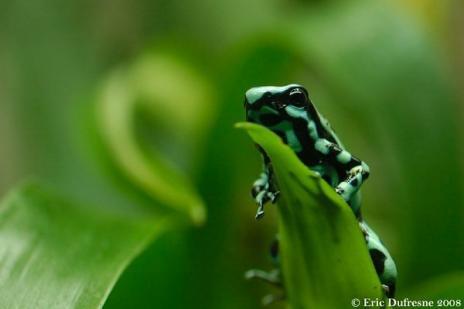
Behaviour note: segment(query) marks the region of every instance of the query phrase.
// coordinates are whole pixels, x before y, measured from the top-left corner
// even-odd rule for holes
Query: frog
[[[337,194],[348,204],[357,220],[365,241],[372,262],[386,296],[390,298],[394,297],[396,288],[397,270],[396,265],[389,252],[379,237],[363,218],[361,211],[361,193],[360,188],[370,175],[369,166],[346,149],[326,118],[318,111],[310,98],[306,88],[298,84],[291,84],[283,86],[263,86],[250,88],[245,94],[244,106],[246,113],[246,121],[266,127],[279,136],[282,140],[308,168],[317,174],[332,187]],[[264,206],[268,203],[273,204],[278,201],[280,193],[274,174],[271,160],[262,147],[256,144],[258,150],[262,157],[263,169],[257,180],[252,185],[251,194],[257,206],[256,220],[262,219],[265,213]],[[250,278],[255,277],[281,286],[281,279],[280,272],[273,272],[269,274],[257,271],[250,271],[246,276]],[[278,253],[273,248],[272,255],[274,260],[278,259]]]

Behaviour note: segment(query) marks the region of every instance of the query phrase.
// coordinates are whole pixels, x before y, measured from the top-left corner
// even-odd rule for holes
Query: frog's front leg
[[[273,180],[273,172],[271,163],[270,159],[262,148],[258,145],[256,145],[263,158],[263,171],[260,176],[253,184],[252,188],[251,193],[256,202],[258,206],[257,214],[256,215],[256,219],[261,219],[264,215],[264,205],[268,202],[275,203],[279,195],[279,191],[274,187]]]
[[[340,170],[346,171],[346,176],[335,188],[336,192],[341,195],[344,200],[349,203],[354,194],[358,191],[362,184],[369,176],[370,171],[368,165],[352,155],[347,151],[343,149],[337,144],[331,142],[325,139],[318,139],[315,144],[316,150],[326,156],[331,163]]]
[[[258,211],[257,209],[256,219],[261,219],[264,215],[264,206],[267,201],[273,203],[277,200],[279,193],[273,186],[271,181],[272,179],[272,168],[269,166],[265,166],[264,170],[259,177],[253,184],[251,192],[253,197],[258,205]]]
[[[335,189],[337,193],[341,195],[343,199],[347,202],[349,202],[354,194],[358,191],[364,181],[368,178],[369,174],[369,170],[368,165],[361,161],[361,165],[354,166],[349,170],[347,174],[348,176],[341,182],[338,185]]]

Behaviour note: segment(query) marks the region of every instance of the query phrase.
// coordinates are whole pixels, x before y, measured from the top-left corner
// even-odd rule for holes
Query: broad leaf
[[[288,301],[292,308],[349,308],[353,298],[383,298],[381,287],[368,253],[366,245],[356,219],[349,207],[319,176],[307,168],[296,156],[291,149],[282,142],[279,137],[264,127],[248,123],[242,123],[237,126],[247,130],[252,139],[264,149],[271,159],[281,193],[281,197],[278,203],[280,244],[283,275]]]
[[[0,303],[2,308],[98,308],[102,306],[110,291],[123,270],[133,258],[139,254],[151,240],[168,226],[168,220],[154,219],[148,220],[135,215],[127,216],[112,214],[93,208],[74,205],[44,191],[39,185],[26,185],[9,194],[1,204],[0,210]]]

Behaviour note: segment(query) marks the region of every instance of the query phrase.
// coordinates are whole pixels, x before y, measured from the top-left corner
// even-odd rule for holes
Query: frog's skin
[[[245,94],[245,105],[247,121],[265,126],[281,137],[284,142],[293,150],[302,162],[312,170],[320,174],[350,206],[359,222],[360,227],[364,235],[370,255],[380,280],[389,298],[394,296],[397,271],[395,264],[388,251],[382,243],[376,233],[362,219],[360,207],[360,187],[369,175],[369,168],[366,163],[357,158],[345,149],[325,118],[318,112],[308,96],[307,90],[296,83],[281,87],[270,86],[250,88]],[[252,195],[258,205],[257,220],[264,215],[264,203],[269,202],[274,203],[278,197],[279,191],[273,179],[272,163],[262,148],[257,145],[264,162],[264,169],[260,176],[254,183],[252,189]]]

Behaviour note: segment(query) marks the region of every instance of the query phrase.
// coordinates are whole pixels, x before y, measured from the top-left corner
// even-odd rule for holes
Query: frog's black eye
[[[307,104],[307,100],[306,96],[303,91],[297,88],[292,90],[291,90],[289,94],[289,98],[288,100],[290,105],[292,105],[296,107],[305,107]]]

